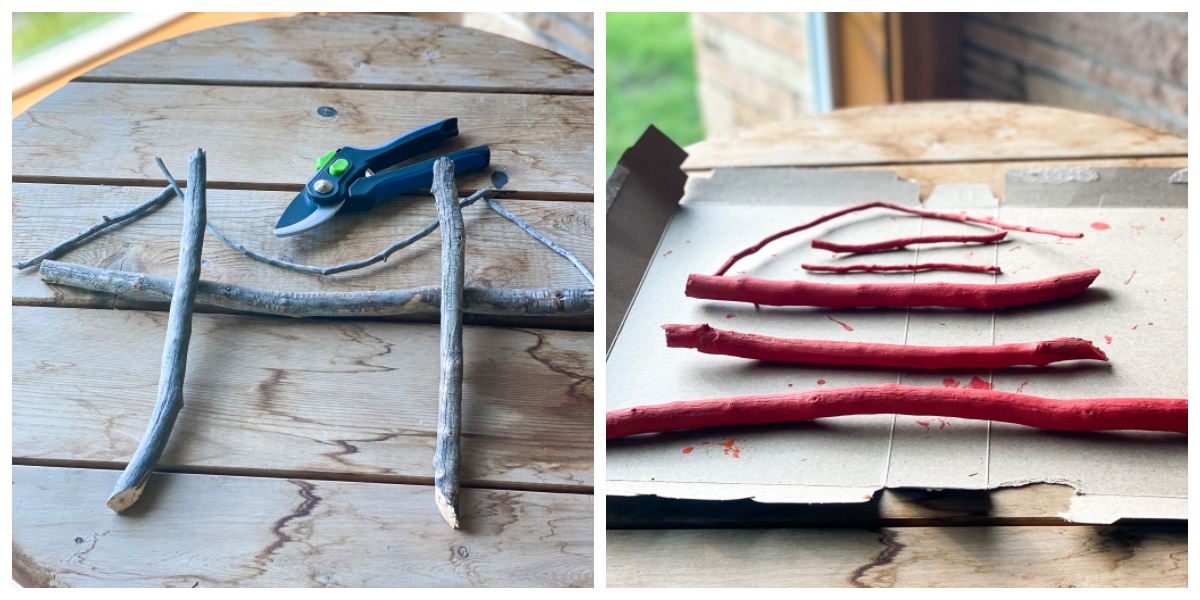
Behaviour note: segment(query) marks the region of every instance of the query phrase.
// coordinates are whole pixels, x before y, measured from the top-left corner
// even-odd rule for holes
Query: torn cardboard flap
[[[939,233],[980,233],[984,228],[877,209],[849,215],[777,241],[735,265],[729,275],[845,283],[922,281],[1019,282],[1093,268],[1103,271],[1091,290],[1070,300],[992,312],[945,309],[828,309],[766,306],[690,299],[682,294],[688,273],[713,273],[730,255],[787,226],[805,222],[844,206],[873,200],[918,206],[918,188],[888,172],[788,169],[717,169],[710,180],[693,180],[664,233],[607,361],[607,410],[674,401],[883,383],[964,387],[976,379],[999,390],[1056,398],[1117,397],[1187,397],[1186,186],[1169,183],[1176,169],[1088,169],[1089,173],[1009,172],[1006,201],[999,203],[984,186],[939,186],[925,204],[926,209],[996,217],[999,221],[1086,233],[1079,240],[1016,232],[998,245],[938,245],[869,256],[874,263],[955,262],[1001,266],[1000,275],[956,272],[817,274],[798,269],[801,263],[833,264],[865,261],[810,248],[811,241],[860,242]],[[1141,432],[1067,433],[972,420],[870,415],[781,424],[679,431],[607,442],[608,493],[700,499],[754,498],[766,502],[862,502],[880,488],[992,489],[1040,482],[1067,483],[1082,493],[1064,516],[1072,521],[1106,523],[1122,518],[1186,518],[1187,436]],[[666,347],[661,324],[694,324],[781,337],[920,345],[986,345],[1082,336],[1109,354],[1109,363],[1078,363],[987,371],[926,371],[766,363]]]

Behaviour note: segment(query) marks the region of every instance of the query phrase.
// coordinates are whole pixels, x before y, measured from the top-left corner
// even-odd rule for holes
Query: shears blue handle
[[[342,210],[351,211],[367,210],[383,199],[431,187],[433,178],[433,166],[438,157],[386,173],[360,179],[350,186],[348,197]],[[482,169],[488,166],[490,161],[490,150],[486,145],[442,155],[454,162],[455,176],[465,173]]]

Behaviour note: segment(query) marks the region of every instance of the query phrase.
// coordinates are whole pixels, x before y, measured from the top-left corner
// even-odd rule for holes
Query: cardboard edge
[[[1188,520],[1188,498],[1128,496],[1093,494],[1078,494],[1072,498],[1068,512],[1058,513],[1059,517],[1071,523],[1097,525],[1112,525],[1123,519],[1143,519]]]
[[[606,484],[606,496],[657,496],[661,498],[696,500],[715,500],[720,501],[749,499],[757,502],[771,504],[848,504],[869,502],[883,486],[823,486],[722,483],[620,481],[608,480]]]

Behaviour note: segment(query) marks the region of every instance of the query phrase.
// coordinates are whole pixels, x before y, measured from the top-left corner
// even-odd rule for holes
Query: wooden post
[[[461,419],[460,414],[463,367],[462,334],[462,293],[465,269],[464,227],[454,179],[454,164],[444,156],[435,162],[432,188],[435,198],[442,235],[442,277],[439,406],[436,448],[434,458],[435,501],[442,515],[454,529],[458,529],[460,436]]]
[[[203,237],[206,221],[206,199],[205,195],[206,159],[202,150],[198,149],[190,156],[188,184],[178,270],[170,306],[166,338],[162,358],[157,402],[148,428],[134,455],[125,469],[106,504],[118,514],[138,501],[148,479],[165,448],[182,404],[182,395],[194,300],[199,279]]]

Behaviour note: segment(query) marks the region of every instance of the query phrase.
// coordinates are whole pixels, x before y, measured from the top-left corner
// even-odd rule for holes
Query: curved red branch
[[[809,306],[833,308],[870,307],[939,307],[989,309],[1032,304],[1074,296],[1086,290],[1100,273],[1097,268],[1029,282],[1004,284],[906,283],[880,284],[838,284],[797,281],[781,281],[744,277],[689,275],[685,291],[686,296],[700,299],[738,301],[774,306]]]
[[[912,271],[939,270],[950,270],[966,272],[989,273],[1000,273],[1001,269],[996,266],[958,264],[954,263],[921,263],[919,264],[897,265],[872,265],[868,264],[852,265],[818,265],[802,264],[801,267],[807,271],[839,273],[862,272]]]
[[[1012,423],[1045,429],[1072,431],[1134,430],[1187,433],[1187,399],[1113,398],[1062,400],[988,390],[885,385],[810,390],[792,393],[693,401],[680,401],[608,411],[606,415],[606,438],[611,439],[640,434],[719,426],[789,422],[850,415],[893,414],[975,419]]]
[[[1072,360],[1094,360],[1107,361],[1106,355],[1088,341],[1076,338],[1058,338],[1054,340],[1028,343],[979,346],[938,347],[780,338],[720,330],[706,325],[689,325],[669,324],[662,326],[666,333],[667,346],[673,348],[694,348],[704,353],[778,362],[837,365],[891,367],[918,369],[952,369],[963,368],[986,369],[1025,365],[1041,367],[1056,362]]]
[[[812,227],[844,215],[876,207],[885,208],[926,217],[952,221],[977,223],[989,225],[1001,229],[1052,235],[1061,237],[1078,238],[1084,237],[1082,233],[1061,232],[1031,227],[1000,223],[989,217],[972,217],[965,215],[925,211],[883,202],[871,202],[850,207],[818,218],[810,222],[774,234],[732,256],[714,275],[721,276],[739,260],[757,252],[771,242],[786,236]]]
[[[1005,239],[1007,232],[1002,231],[997,233],[982,235],[939,235],[902,238],[865,244],[838,244],[820,240],[813,240],[811,244],[813,249],[821,249],[839,253],[864,253],[903,248],[912,245],[920,244],[952,242],[957,243],[995,243]]]

